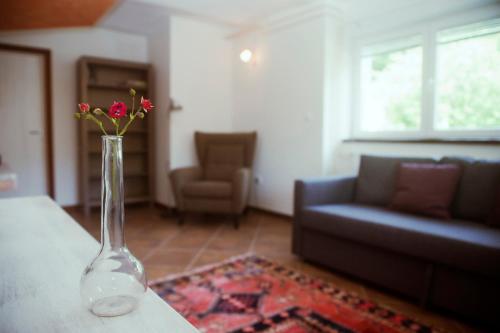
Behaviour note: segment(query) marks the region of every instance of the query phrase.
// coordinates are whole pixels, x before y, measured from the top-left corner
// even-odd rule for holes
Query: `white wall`
[[[149,36],[149,56],[156,73],[157,137],[157,201],[165,205],[175,205],[168,179],[168,171],[174,168],[197,165],[193,135],[195,131],[228,132],[232,130],[231,69],[231,42],[225,38],[231,31],[218,25],[206,23],[184,16],[172,16],[169,20],[156,25],[155,33]],[[182,106],[182,110],[168,113],[171,98],[175,99],[175,103]]]
[[[286,24],[228,39],[231,30],[184,16],[174,16],[149,38],[101,29],[70,29],[0,34],[0,42],[52,48],[53,58],[54,142],[56,177],[56,199],[61,205],[77,204],[77,124],[72,115],[75,109],[76,97],[75,61],[83,54],[139,61],[152,62],[155,68],[157,89],[155,98],[157,135],[157,201],[171,206],[173,202],[166,174],[169,169],[197,164],[194,148],[193,133],[197,130],[214,132],[239,131],[258,131],[258,142],[255,160],[255,175],[261,182],[253,188],[251,205],[286,214],[292,214],[294,180],[298,178],[354,173],[361,153],[421,156],[464,155],[486,158],[498,158],[498,148],[494,146],[424,145],[341,143],[350,133],[350,64],[352,57],[350,53],[351,26],[340,24],[340,18],[326,11],[307,16]],[[253,49],[257,63],[245,64],[239,60],[239,52],[245,48]],[[167,112],[170,96],[183,107],[182,111]],[[366,30],[376,30],[379,23],[374,22],[360,26]],[[391,25],[391,17],[379,18],[375,21]]]
[[[321,175],[323,171],[322,149],[323,145],[323,115],[325,68],[324,62],[326,54],[325,44],[327,19],[322,16],[286,28],[251,34],[235,39],[233,57],[234,114],[233,122],[235,131],[244,131],[257,130],[258,140],[253,174],[261,180],[254,187],[251,201],[252,205],[282,213],[291,214],[292,208],[293,182],[296,178]],[[256,57],[256,64],[245,64],[240,61],[238,55],[245,47],[254,50]]]
[[[149,36],[148,42],[149,50],[149,59],[153,66],[155,79],[156,89],[154,100],[155,107],[154,114],[155,118],[156,134],[156,200],[160,203],[166,205],[171,204],[171,194],[168,182],[168,172],[170,168],[170,149],[169,140],[171,127],[170,120],[170,66],[170,24],[168,19],[159,26],[156,34]]]
[[[405,23],[397,19],[406,9],[401,9],[399,13],[392,12],[386,15],[380,15],[362,23],[342,22],[341,17],[328,13],[308,17],[286,26],[234,37],[233,66],[234,130],[257,130],[259,137],[255,163],[255,176],[261,179],[260,183],[255,185],[251,201],[252,205],[286,214],[292,214],[294,180],[300,178],[357,173],[360,154],[371,154],[405,156],[430,156],[439,158],[445,155],[457,155],[481,158],[500,158],[499,146],[470,145],[388,144],[342,143],[350,134],[352,108],[351,91],[352,39],[363,33],[383,30],[383,26],[393,28]],[[412,8],[412,20],[423,22],[428,15],[450,13],[454,9],[449,7],[432,10],[430,2],[428,6]],[[256,54],[256,64],[245,64],[238,60],[238,55],[244,48],[251,48]],[[464,0],[456,3],[460,8],[469,9],[473,1]],[[483,11],[491,11],[492,7],[484,7]],[[470,11],[466,10],[461,15],[470,15]]]
[[[187,17],[176,16],[157,27],[157,33],[148,37],[119,32],[98,28],[76,29],[60,29],[4,33],[0,33],[0,42],[52,49],[53,101],[53,118],[56,201],[62,205],[71,205],[78,204],[78,182],[77,123],[73,116],[76,109],[76,60],[83,55],[89,55],[134,61],[151,62],[155,70],[156,89],[155,106],[157,172],[156,199],[161,203],[171,205],[173,201],[167,178],[168,170],[175,167],[195,165],[197,161],[194,152],[193,134],[195,130],[228,132],[232,130],[231,67],[231,42],[225,38],[231,32],[220,26],[201,22]],[[168,113],[170,95],[184,107],[182,111]]]
[[[358,40],[378,38],[388,34],[405,34],[406,28],[417,29],[422,26],[427,26],[431,23],[446,26],[460,25],[496,17],[500,14],[500,7],[499,3],[493,4],[488,0],[458,0],[453,4],[448,0],[438,5],[434,2],[427,1],[423,3],[419,3],[410,8],[401,9],[370,18],[366,18],[361,22],[357,22],[348,28],[347,42],[354,43]],[[356,173],[359,163],[360,156],[364,154],[402,156],[419,156],[439,158],[443,156],[466,156],[485,159],[500,159],[500,147],[491,145],[451,144],[411,144],[379,143],[347,143],[337,142],[332,152],[335,166],[331,173],[336,175]],[[344,47],[345,56],[353,60],[345,66],[350,66],[356,59],[356,54],[352,53],[353,44]],[[348,105],[343,113],[352,113],[353,108]],[[350,95],[351,103],[354,96],[351,91]]]
[[[81,29],[61,29],[0,33],[0,42],[52,49],[52,77],[53,85],[52,89],[53,111],[53,131],[55,179],[55,191],[56,201],[62,205],[73,205],[78,203],[78,183],[77,122],[72,115],[76,110],[77,97],[76,80],[76,60],[83,55],[89,55],[119,59],[148,62],[148,56],[147,37],[111,31],[98,28],[83,28]]]
[[[226,132],[232,130],[231,69],[231,42],[225,38],[229,34],[229,30],[216,25],[201,22],[191,18],[180,16],[173,16],[171,20],[170,41],[170,84],[171,96],[184,110],[171,112],[171,132],[170,139],[172,168],[196,165],[197,161],[195,154],[193,137],[194,131]]]

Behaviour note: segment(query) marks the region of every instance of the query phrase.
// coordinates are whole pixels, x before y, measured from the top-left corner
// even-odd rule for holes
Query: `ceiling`
[[[89,26],[93,25],[108,11],[109,11],[118,0],[1,0],[0,21],[0,30],[16,30],[33,29]]]
[[[223,23],[234,26],[243,26],[260,17],[268,16],[276,12],[295,6],[306,4],[314,1],[308,0],[126,0],[140,3],[151,4],[163,6],[174,12],[178,11],[192,14]]]
[[[284,10],[315,3],[321,3],[328,4],[335,7],[356,17],[359,17],[387,10],[395,9],[417,3],[420,0],[125,0],[124,3],[128,3],[133,2],[137,4],[162,6],[173,12],[179,11],[192,14],[223,23],[234,26],[246,26],[254,24],[263,18]]]
[[[434,14],[461,8],[463,9],[494,2],[499,0],[340,0],[0,0],[2,4],[0,14],[0,30],[5,30],[89,26],[98,23],[102,26],[113,29],[143,34],[153,33],[160,23],[167,21],[166,17],[172,14],[179,14],[191,16],[207,21],[224,25],[229,27],[236,31],[258,25],[271,15],[288,10],[298,9],[317,4],[326,4],[339,10],[348,21],[359,21],[372,17],[387,15],[393,15],[397,12],[408,8],[407,13],[411,16],[413,11],[426,6]]]
[[[102,20],[101,25],[108,28],[131,32],[146,34],[154,33],[158,26],[158,22],[166,21],[166,17],[172,14],[178,14],[192,16],[209,22],[221,24],[233,29],[234,31],[243,30],[257,26],[270,16],[290,10],[301,9],[310,6],[326,4],[336,8],[354,19],[367,15],[414,4],[420,1],[436,1],[434,0],[122,0],[119,6]],[[133,26],[129,25],[130,20],[136,22]],[[462,1],[460,0],[446,0],[450,1]]]
[[[224,24],[239,29],[257,25],[271,15],[291,9],[320,4],[328,5],[337,9],[344,15],[347,20],[359,21],[369,17],[388,15],[408,7],[408,14],[422,7],[430,8],[430,12],[434,8],[436,13],[449,12],[458,9],[467,9],[477,5],[482,5],[495,2],[500,0],[380,0],[123,0],[118,9],[120,20],[132,12],[146,11],[153,17],[166,13],[174,14],[178,13],[190,15],[207,20]],[[125,10],[128,6],[130,10]]]

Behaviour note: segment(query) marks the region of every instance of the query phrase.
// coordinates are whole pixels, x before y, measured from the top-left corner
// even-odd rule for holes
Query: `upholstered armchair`
[[[246,208],[250,191],[252,176],[252,167],[257,135],[256,132],[227,134],[217,133],[212,134],[199,132],[195,132],[195,143],[199,166],[175,169],[169,174],[179,215],[179,224],[183,223],[187,212],[221,213],[232,215],[235,229],[239,227],[239,218]]]

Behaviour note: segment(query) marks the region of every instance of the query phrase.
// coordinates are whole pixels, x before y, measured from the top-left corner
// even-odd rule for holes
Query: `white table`
[[[47,197],[30,197],[0,200],[0,332],[12,333],[21,332],[31,333],[108,332],[137,332],[194,333],[199,332],[153,292],[149,289],[138,309],[124,316],[109,318],[101,318],[93,315],[81,305],[79,294],[79,281],[83,269],[96,254],[99,248],[98,242],[56,204]]]

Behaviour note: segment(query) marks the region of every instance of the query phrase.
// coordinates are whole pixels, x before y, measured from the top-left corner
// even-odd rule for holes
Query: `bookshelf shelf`
[[[152,68],[150,64],[115,60],[92,57],[82,57],[78,62],[78,102],[87,102],[93,107],[100,107],[105,113],[114,100],[124,101],[130,107],[129,87],[137,91],[137,98],[144,97],[153,99],[153,81]],[[152,204],[155,191],[154,148],[154,113],[150,113],[145,119],[135,121],[126,134],[123,143],[123,159],[125,194],[125,204],[146,203]],[[100,206],[100,196],[101,140],[102,132],[93,122],[81,121],[79,132],[79,146],[80,168],[79,172],[81,201],[86,215],[90,213],[91,208]],[[112,126],[107,124],[105,128],[108,133],[112,132]]]
[[[147,86],[128,86],[124,84],[112,85],[114,84],[105,84],[89,83],[87,87],[89,88],[87,89],[98,89],[119,90],[124,90],[128,91],[131,87],[132,88],[138,92],[147,91]]]

